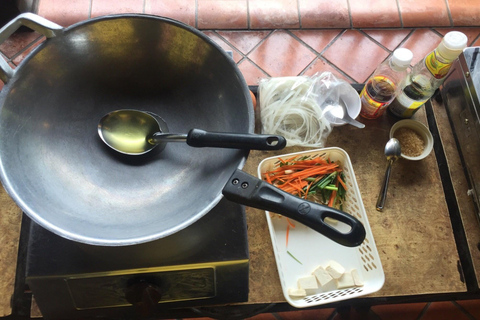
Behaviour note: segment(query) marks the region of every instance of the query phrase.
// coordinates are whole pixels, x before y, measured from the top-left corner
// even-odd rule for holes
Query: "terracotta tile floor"
[[[82,0],[71,1],[40,0],[37,9],[39,14],[63,26],[104,14],[129,12],[155,14],[171,17],[202,30],[225,50],[232,51],[234,59],[249,85],[256,85],[261,78],[302,75],[312,75],[318,72],[329,71],[351,83],[364,83],[378,65],[392,54],[393,50],[400,47],[409,48],[414,54],[414,63],[421,59],[440,42],[442,36],[450,30],[461,30],[467,35],[471,46],[480,45],[480,7],[477,0],[431,0],[427,1],[411,0],[364,0],[360,1],[336,0],[139,0],[130,1]],[[348,319],[428,320],[433,319],[480,319],[480,300],[400,304],[394,305],[378,305],[363,313],[353,308],[349,314],[341,313],[333,309],[306,310],[263,314],[250,318],[255,320],[270,319],[327,319],[331,320]],[[0,54],[13,67],[17,66],[29,52],[45,39],[35,32],[18,32],[0,45]],[[0,80],[0,89],[4,86]]]

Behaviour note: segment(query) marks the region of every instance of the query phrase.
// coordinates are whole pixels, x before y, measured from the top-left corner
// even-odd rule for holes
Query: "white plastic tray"
[[[363,296],[380,290],[384,283],[385,278],[382,266],[357,184],[349,156],[345,151],[339,148],[333,147],[271,157],[263,160],[258,166],[258,174],[261,179],[262,174],[278,166],[278,158],[289,159],[297,155],[299,157],[310,156],[315,157],[319,155],[334,161],[339,161],[345,175],[345,182],[348,188],[343,210],[360,220],[366,229],[366,238],[360,246],[351,248],[340,245],[317,232],[295,221],[295,228],[290,228],[289,232],[288,249],[286,245],[286,232],[288,223],[286,218],[266,212],[266,215],[283,293],[288,303],[293,306],[299,308],[310,307]],[[331,260],[338,262],[348,271],[356,268],[364,282],[364,286],[338,289],[334,285],[328,288],[307,291],[307,296],[303,298],[291,298],[288,293],[289,288],[297,288],[297,280],[302,277],[310,275],[320,265],[326,267]],[[298,262],[288,254],[287,250],[297,258],[302,264]]]

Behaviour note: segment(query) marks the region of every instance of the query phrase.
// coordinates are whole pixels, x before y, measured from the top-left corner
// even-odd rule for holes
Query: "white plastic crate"
[[[258,171],[259,178],[263,178],[263,173],[276,168],[280,163],[279,158],[285,160],[294,157],[302,158],[306,156],[313,158],[320,156],[335,161],[339,161],[344,172],[347,189],[343,210],[361,221],[366,231],[366,237],[363,243],[357,247],[345,247],[331,240],[317,232],[295,221],[295,228],[290,228],[289,232],[288,249],[286,242],[287,223],[286,218],[275,214],[270,214],[267,210],[266,215],[283,293],[288,303],[293,306],[299,308],[310,307],[363,296],[380,290],[384,283],[385,278],[382,266],[361,197],[349,156],[345,151],[339,148],[332,147],[282,155],[265,159],[259,164]],[[302,277],[310,275],[320,265],[326,267],[331,260],[338,262],[348,271],[356,268],[365,285],[336,290],[336,286],[307,291],[307,296],[303,298],[291,298],[288,293],[289,288],[297,288],[297,280]],[[340,222],[336,228],[347,233],[348,229],[343,230]],[[302,263],[297,262],[288,252],[289,252]]]

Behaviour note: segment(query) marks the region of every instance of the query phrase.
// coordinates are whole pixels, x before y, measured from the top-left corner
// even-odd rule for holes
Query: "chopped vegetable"
[[[302,198],[327,205],[341,210],[345,197],[347,188],[344,180],[344,175],[339,163],[333,162],[318,155],[311,157],[304,157],[299,159],[294,157],[286,160],[280,159],[276,168],[265,173],[264,180],[287,192]]]
[[[287,225],[286,234],[286,247],[288,247],[289,234],[290,226],[291,225]]]
[[[286,218],[289,225],[290,226],[293,228],[295,228],[295,224],[288,218]]]
[[[303,265],[294,255],[293,257],[293,254],[288,251],[287,250],[287,254],[289,254],[294,260]]]

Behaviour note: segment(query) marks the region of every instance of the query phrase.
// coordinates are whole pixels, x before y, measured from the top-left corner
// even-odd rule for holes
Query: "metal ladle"
[[[286,140],[283,136],[275,135],[266,135],[254,134],[210,132],[198,129],[192,129],[186,134],[181,134],[169,133],[168,127],[165,121],[159,116],[151,112],[128,109],[114,111],[107,114],[100,120],[97,128],[98,134],[104,143],[111,148],[118,152],[129,155],[141,155],[146,153],[158,146],[164,149],[166,142],[186,142],[189,146],[196,147],[209,147],[265,150],[278,150],[283,149],[286,145]]]
[[[329,99],[324,102],[324,105],[323,109],[325,113],[329,113],[332,117],[345,121],[345,122],[358,128],[364,128],[365,126],[364,124],[359,122],[351,117],[348,113],[347,107],[346,106],[342,99],[339,99],[338,103],[333,100]]]
[[[400,157],[401,153],[401,146],[399,142],[396,138],[391,138],[387,143],[385,147],[385,151],[384,152],[387,159],[387,165],[384,180],[377,201],[376,208],[378,211],[382,211],[384,207],[386,198],[388,185],[390,177],[391,169],[394,162]]]

